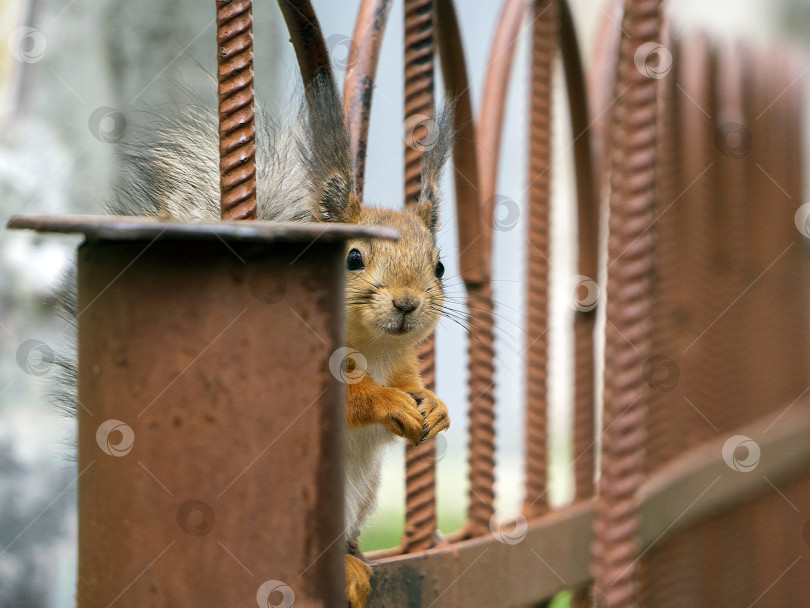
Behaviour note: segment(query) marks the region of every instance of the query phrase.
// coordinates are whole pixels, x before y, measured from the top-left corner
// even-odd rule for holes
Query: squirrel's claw
[[[450,424],[449,414],[445,404],[432,392],[424,388],[422,391],[410,394],[416,402],[418,407],[424,418],[426,431],[422,436],[421,441],[435,437],[440,432],[448,429]]]
[[[388,389],[389,393],[386,397],[388,407],[387,412],[387,418],[384,424],[391,433],[402,437],[414,445],[418,445],[422,441],[426,431],[426,422],[422,414],[416,405],[415,399],[407,393],[398,389]]]

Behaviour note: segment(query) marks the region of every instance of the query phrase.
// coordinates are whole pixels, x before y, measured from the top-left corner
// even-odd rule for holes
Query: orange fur
[[[365,608],[367,598],[371,590],[370,581],[372,574],[371,567],[358,558],[351,555],[346,555],[345,560],[346,584],[346,598],[349,604],[350,608]]]
[[[449,415],[445,404],[432,392],[424,388],[419,375],[417,357],[412,350],[402,356],[399,368],[394,371],[389,378],[386,386],[381,386],[365,375],[361,381],[347,385],[347,423],[350,428],[371,424],[382,424],[392,433],[402,437],[415,445],[449,428]]]

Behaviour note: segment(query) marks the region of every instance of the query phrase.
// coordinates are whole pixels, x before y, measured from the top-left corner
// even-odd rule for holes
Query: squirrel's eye
[[[435,275],[437,278],[441,278],[444,274],[445,270],[443,263],[439,261],[436,266],[435,271]]]
[[[356,249],[352,249],[349,253],[347,259],[347,269],[350,271],[356,271],[365,268],[365,264],[362,255],[360,251]]]

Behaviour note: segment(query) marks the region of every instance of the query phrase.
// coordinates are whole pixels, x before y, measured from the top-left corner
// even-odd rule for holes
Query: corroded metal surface
[[[350,53],[350,61],[346,72],[344,88],[344,107],[350,129],[350,137],[354,169],[356,195],[362,200],[363,196],[368,133],[375,78],[384,31],[391,5],[391,0],[362,0],[356,20]]]
[[[653,243],[649,232],[655,198],[657,81],[637,65],[636,57],[641,45],[658,41],[660,22],[660,2],[656,0],[628,0],[626,7],[618,66],[617,91],[625,89],[624,97],[618,100],[612,127],[611,182],[608,248],[608,268],[603,437],[597,516],[594,526],[594,575],[597,591],[603,594],[608,608],[637,606],[636,569],[638,510],[635,495],[642,482],[644,434],[646,399],[642,368],[649,351],[651,301],[650,296]]]
[[[344,386],[329,372],[329,355],[344,343],[342,290],[344,243],[305,239],[292,243],[231,242],[227,248],[206,238],[201,241],[160,238],[136,241],[95,240],[80,247],[78,264],[79,322],[78,332],[79,426],[79,553],[77,605],[86,608],[162,606],[249,606],[258,600],[272,606],[295,598],[296,605],[335,607],[344,602],[343,535]]]
[[[432,121],[434,117],[434,11],[433,0],[404,0],[405,48],[404,73],[405,169],[405,200],[407,205],[416,201],[421,189],[421,159],[425,146],[430,144]]]
[[[469,446],[470,488],[466,524],[460,534],[461,539],[488,534],[494,510],[495,448],[494,327],[492,292],[490,281],[495,192],[508,80],[514,54],[514,43],[526,10],[525,4],[519,0],[505,0],[490,52],[476,144],[478,191],[475,200],[480,206],[478,214],[462,206],[462,200],[458,199],[458,215],[464,214],[464,227],[460,229],[460,238],[469,249],[462,261],[462,275],[466,284],[470,331],[469,346]],[[474,229],[476,222],[479,226],[477,233]]]
[[[216,0],[217,44],[217,63],[220,169],[221,213],[222,219],[256,219],[255,125],[254,120],[252,0]]]
[[[426,146],[430,144],[431,130],[434,126],[434,73],[433,0],[405,0],[404,5],[405,37],[404,87],[405,169],[405,205],[416,203],[421,190],[421,159]],[[430,457],[430,450],[435,449],[431,442],[425,446],[406,446],[406,522],[402,548],[407,552],[425,549],[433,545],[436,526],[435,482],[435,459]],[[434,341],[430,340],[419,347],[420,373],[427,387],[432,389],[435,368]]]
[[[492,220],[484,215],[484,209],[482,205],[479,172],[479,149],[477,145],[476,128],[473,112],[471,94],[460,30],[452,0],[435,0],[436,20],[435,28],[440,41],[439,50],[446,98],[453,101],[453,124],[454,128],[453,171],[456,202],[456,218],[460,250],[459,257],[460,272],[465,283],[479,283],[490,280],[491,274],[491,249],[486,245],[491,242]]]
[[[477,131],[480,186],[480,198],[483,209],[482,214],[491,229],[482,231],[481,238],[486,241],[485,250],[491,251],[492,232],[491,228],[495,202],[497,178],[507,94],[514,57],[521,26],[527,14],[527,3],[523,0],[504,0],[495,30],[489,55]]]
[[[331,242],[357,238],[377,238],[395,240],[400,237],[394,228],[379,226],[365,226],[315,223],[271,222],[246,222],[228,221],[188,223],[166,222],[144,217],[106,215],[102,216],[12,216],[7,225],[10,229],[26,229],[50,233],[82,233],[89,240],[150,240],[155,238],[230,241],[318,241]]]
[[[587,101],[588,97],[576,31],[568,2],[561,0],[559,4],[560,28],[560,46],[568,95],[574,153],[577,202],[577,266],[579,275],[596,281],[598,277],[599,198],[595,179],[591,123]],[[584,500],[593,496],[595,485],[596,440],[595,433],[596,420],[594,335],[598,303],[598,299],[594,307],[578,307],[574,315],[574,391],[573,414],[573,449],[575,484],[575,501]]]
[[[277,0],[290,36],[290,40],[294,48],[299,69],[304,85],[308,85],[317,74],[326,74],[332,79],[332,73],[328,50],[314,9],[310,0]]]
[[[682,350],[685,344],[682,337],[687,334],[679,320],[689,286],[688,277],[684,277],[683,252],[687,246],[688,240],[682,193],[685,184],[680,183],[682,160],[679,153],[681,135],[679,127],[678,102],[680,92],[676,83],[680,64],[669,18],[665,18],[662,23],[661,44],[673,57],[673,65],[678,67],[657,82],[660,88],[658,102],[658,128],[660,147],[657,170],[659,195],[656,201],[655,222],[651,229],[656,240],[653,324],[653,332],[647,384],[651,385],[647,418],[647,432],[648,442],[645,460],[645,471],[650,472],[661,466],[680,451],[681,443],[677,435],[685,430],[682,422],[685,403],[678,387]],[[684,140],[692,134],[683,134]]]
[[[403,541],[403,551],[410,552],[426,549],[436,544],[435,533],[437,524],[436,505],[436,453],[435,440],[431,439],[415,447],[408,445],[406,449],[406,498],[405,529]],[[433,338],[419,346],[420,374],[425,387],[431,391],[435,390],[435,342]]]
[[[469,420],[470,447],[469,452],[469,473],[470,487],[468,507],[468,521],[465,531],[466,535],[478,536],[489,534],[494,508],[495,445],[494,370],[493,301],[490,284],[468,285],[468,304],[471,336],[469,344],[469,397],[470,401]]]
[[[528,182],[527,315],[526,357],[526,486],[524,511],[528,517],[537,517],[548,511],[548,346],[550,247],[551,157],[552,70],[558,44],[558,19],[557,0],[538,0],[533,3],[530,102],[530,126]]]
[[[469,86],[460,34],[453,4],[450,0],[436,0],[436,31],[442,42],[439,49],[447,96],[455,101],[453,117],[456,133],[453,158],[460,254],[460,271],[466,287],[470,334],[468,339],[469,357],[470,423],[469,466],[470,488],[468,506],[468,520],[462,532],[462,537],[488,533],[493,512],[495,451],[494,436],[494,354],[493,343],[494,321],[492,296],[490,282],[491,240],[481,236],[492,232],[492,218],[484,217],[485,210],[480,198],[479,159]]]
[[[530,522],[520,535],[477,538],[414,554],[389,557],[374,565],[375,587],[368,606],[445,606],[449,608],[534,605],[562,590],[585,584],[589,578],[589,547],[596,508],[595,501],[584,501]],[[674,535],[687,532],[697,526],[710,526],[717,516],[740,505],[767,495],[782,501],[766,481],[765,477],[782,487],[789,487],[807,474],[810,445],[806,440],[810,427],[810,402],[806,399],[794,405],[772,426],[773,416],[769,415],[736,429],[737,433],[762,438],[761,449],[772,457],[761,460],[756,475],[734,474],[718,456],[726,438],[719,438],[693,450],[690,455],[643,483],[638,495],[642,526],[639,530],[638,545],[646,556]],[[718,562],[732,575],[738,560],[727,557],[725,562]],[[794,512],[786,502],[781,514],[794,513],[794,530],[802,528]],[[795,533],[791,539],[795,547],[802,542],[801,535]],[[603,596],[594,595],[600,608]],[[736,527],[736,537],[746,539]],[[808,504],[795,498],[795,504]],[[713,572],[700,572],[708,576]]]

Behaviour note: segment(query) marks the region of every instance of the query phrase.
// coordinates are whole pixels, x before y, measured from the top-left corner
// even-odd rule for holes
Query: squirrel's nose
[[[399,311],[404,314],[411,313],[419,307],[420,301],[416,295],[412,294],[404,294],[396,297],[392,299],[393,306]]]

